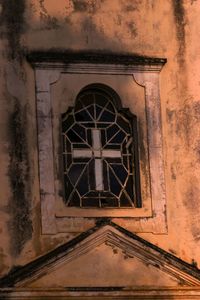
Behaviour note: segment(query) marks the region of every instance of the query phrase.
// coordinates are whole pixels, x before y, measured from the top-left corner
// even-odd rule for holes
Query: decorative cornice
[[[43,62],[52,62],[75,63],[85,63],[90,62],[88,63],[111,64],[116,64],[131,65],[136,64],[140,65],[149,64],[153,65],[160,64],[165,64],[167,60],[164,58],[156,58],[145,56],[130,54],[107,52],[99,51],[74,51],[50,50],[48,51],[32,51],[27,53],[27,57],[28,61],[32,63]]]
[[[33,51],[26,54],[27,59],[35,68],[46,69],[59,69],[67,72],[76,73],[107,74],[105,73],[114,74],[131,74],[135,71],[159,72],[167,60],[164,58],[156,58],[144,56],[135,55],[131,54],[104,52],[98,51],[95,52],[79,51],[78,52],[74,51],[50,50],[51,51]]]

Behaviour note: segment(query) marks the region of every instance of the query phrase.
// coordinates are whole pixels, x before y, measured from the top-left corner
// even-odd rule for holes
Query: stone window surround
[[[63,232],[63,226],[59,225],[62,218],[56,218],[55,205],[56,198],[54,184],[54,163],[52,122],[51,109],[51,85],[58,81],[62,73],[81,74],[129,75],[133,76],[134,81],[145,89],[145,98],[147,122],[148,134],[148,144],[150,171],[152,211],[150,216],[146,217],[145,215],[138,216],[126,218],[120,218],[120,224],[133,231],[138,232],[167,233],[166,208],[166,200],[163,157],[161,119],[159,85],[159,73],[166,62],[165,59],[143,57],[128,55],[104,54],[83,53],[79,52],[75,53],[71,52],[61,53],[37,52],[33,52],[28,55],[28,59],[35,69],[36,91],[37,114],[38,136],[40,190],[41,206],[42,234],[55,234],[59,232]],[[76,230],[65,227],[64,232],[77,231],[82,231],[84,219],[77,216],[77,221]],[[116,224],[118,219],[114,217],[113,220]]]

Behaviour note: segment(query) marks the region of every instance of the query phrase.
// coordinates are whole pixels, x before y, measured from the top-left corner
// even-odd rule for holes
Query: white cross
[[[110,157],[113,158],[119,158],[122,156],[120,150],[104,150],[102,149],[101,140],[101,134],[99,129],[92,129],[92,144],[93,148],[92,150],[88,149],[73,149],[73,156],[74,158],[78,158],[82,157],[83,158],[87,158],[94,157],[95,159],[95,182],[96,190],[100,191],[104,190],[103,177],[103,163],[102,158]]]

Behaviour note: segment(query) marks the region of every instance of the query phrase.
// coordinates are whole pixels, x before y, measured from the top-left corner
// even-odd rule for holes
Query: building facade
[[[199,136],[200,105],[199,54],[199,20],[200,2],[193,0],[169,0],[165,1],[143,0],[58,0],[13,0],[0,2],[1,92],[0,155],[1,159],[0,178],[1,182],[0,225],[1,242],[0,251],[0,299],[47,299],[52,296],[56,299],[99,297],[146,299],[200,299],[200,262],[199,245],[200,241]]]

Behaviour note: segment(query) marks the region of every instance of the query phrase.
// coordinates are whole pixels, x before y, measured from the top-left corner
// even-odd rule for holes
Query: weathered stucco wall
[[[141,234],[144,238],[190,263],[200,265],[200,229],[199,225],[200,213],[200,170],[200,141],[198,137],[200,132],[200,100],[199,96],[200,88],[200,81],[198,75],[200,60],[200,34],[198,30],[200,23],[199,15],[200,5],[199,1],[191,0],[180,1],[170,0],[163,1],[145,0],[62,0],[58,1],[50,0],[14,0],[8,1],[0,0],[0,47],[1,51],[0,88],[1,101],[0,112],[0,155],[1,159],[0,178],[1,185],[0,194],[0,232],[1,236],[0,253],[0,273],[5,275],[12,266],[25,263],[73,237],[73,234],[61,234],[54,236],[41,236],[38,167],[37,136],[35,101],[35,86],[33,69],[27,62],[23,55],[24,51],[58,49],[87,50],[137,53],[141,55],[167,58],[167,62],[160,75],[160,86],[163,129],[163,137],[167,198],[168,234],[164,235]]]

